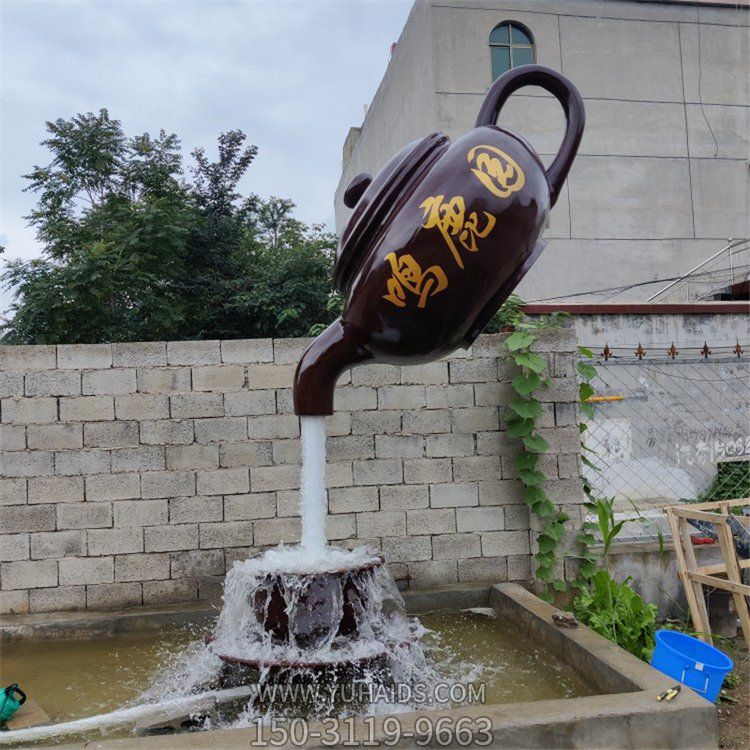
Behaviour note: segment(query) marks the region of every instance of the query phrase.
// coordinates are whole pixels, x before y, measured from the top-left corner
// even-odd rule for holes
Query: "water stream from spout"
[[[301,424],[301,449],[302,455],[300,500],[301,522],[301,545],[312,561],[325,556],[327,545],[325,526],[327,503],[325,475],[326,453],[326,429],[324,416],[302,416],[300,420]]]

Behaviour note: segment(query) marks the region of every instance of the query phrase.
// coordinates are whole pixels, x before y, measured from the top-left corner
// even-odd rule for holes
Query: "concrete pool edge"
[[[512,703],[497,707],[513,713],[515,722],[524,714],[522,724],[492,728],[496,743],[509,747],[545,747],[718,748],[718,725],[715,706],[689,689],[684,689],[673,702],[658,702],[655,697],[674,684],[673,680],[584,625],[574,628],[560,628],[553,623],[552,615],[557,609],[515,583],[502,583],[491,587],[490,604],[500,616],[510,616],[526,627],[526,635],[535,638],[597,686],[605,694],[578,698],[513,705],[517,707],[537,706],[537,713],[514,711]],[[523,738],[517,733],[525,729]]]
[[[586,627],[563,629],[554,626],[551,615],[556,610],[516,583],[494,585],[447,586],[406,596],[408,608],[416,614],[433,609],[492,606],[500,618],[511,618],[540,644],[546,646],[606,693],[587,697],[465,707],[444,711],[417,712],[397,715],[402,734],[398,747],[415,747],[415,739],[402,736],[414,730],[414,723],[421,717],[428,717],[434,722],[443,717],[454,725],[460,718],[473,719],[485,717],[491,721],[494,745],[511,748],[611,748],[709,748],[718,746],[718,731],[715,707],[687,688],[672,703],[656,702],[656,696],[675,682]],[[148,750],[152,748],[249,747],[257,737],[255,727],[184,734],[150,736],[87,742],[87,748]],[[386,739],[382,724],[388,717],[374,718],[373,740]],[[355,721],[356,736],[369,739],[367,718]],[[216,610],[193,610],[193,615],[213,616]],[[183,610],[176,614],[187,622],[196,622]],[[305,747],[326,747],[321,741],[308,741]],[[313,722],[309,726],[310,733],[321,726]],[[109,620],[122,624],[123,620],[116,617]],[[68,747],[81,747],[79,742]]]
[[[146,633],[155,631],[165,626],[199,624],[218,616],[218,609],[206,602],[192,602],[188,604],[172,604],[156,607],[136,607],[120,610],[95,611],[89,610],[69,611],[16,615],[5,615],[0,618],[0,646],[27,641],[70,640],[109,637],[126,633]]]
[[[620,748],[651,750],[655,748],[678,748],[682,750],[704,750],[718,747],[715,716],[711,705],[697,706],[689,701],[681,703],[656,703],[651,693],[632,693],[519,703],[467,707],[445,711],[429,711],[395,715],[402,736],[396,747],[418,747],[414,736],[417,719],[429,716],[434,726],[442,718],[455,726],[459,719],[475,720],[486,717],[492,722],[492,746],[510,749],[545,748],[563,749]],[[190,750],[200,748],[245,749],[258,746],[255,727],[180,734],[151,736],[86,742],[86,750]],[[370,729],[365,718],[354,721],[353,735],[362,747],[367,742],[382,746],[388,734],[382,726],[392,716],[374,717],[374,729]],[[325,748],[330,746],[318,741],[309,741],[300,745],[285,744],[281,747]],[[323,725],[310,721],[309,732],[322,731]],[[79,744],[62,745],[63,749],[81,748]],[[460,746],[453,741],[448,747]]]

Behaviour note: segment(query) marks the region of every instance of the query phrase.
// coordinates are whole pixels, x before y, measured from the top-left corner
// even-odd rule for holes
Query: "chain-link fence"
[[[695,499],[716,500],[750,496],[750,362],[730,351],[718,356],[710,354],[639,359],[635,351],[638,345],[618,353],[610,352],[591,362],[597,367],[598,377],[592,383],[596,391],[594,418],[589,420],[585,443],[590,452],[585,453],[598,470],[586,466],[584,472],[596,496],[617,498],[615,506],[620,516],[641,517],[641,523],[626,524],[622,537],[642,537],[656,534],[654,524],[663,529],[661,508],[666,504]]]

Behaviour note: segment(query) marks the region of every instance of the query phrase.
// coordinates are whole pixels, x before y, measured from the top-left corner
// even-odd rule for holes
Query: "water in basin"
[[[54,723],[114,710],[136,699],[176,654],[193,643],[196,649],[208,627],[172,626],[154,633],[118,635],[110,638],[48,642],[27,642],[3,646],[0,661],[0,684],[18,682],[48,714]],[[594,689],[560,659],[517,632],[512,623],[503,622],[482,611],[435,611],[418,617],[427,630],[422,641],[425,653],[446,683],[466,683],[469,664],[469,680],[489,704],[594,695]]]

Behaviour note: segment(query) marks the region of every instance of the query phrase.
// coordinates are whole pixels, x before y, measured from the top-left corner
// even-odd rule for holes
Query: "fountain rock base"
[[[252,707],[253,713],[327,716],[341,711],[345,703],[349,709],[361,708],[376,689],[392,686],[405,664],[423,660],[419,643],[420,625],[406,617],[402,597],[387,570],[381,552],[365,546],[352,550],[331,547],[318,559],[311,559],[301,547],[279,547],[235,565],[227,575],[223,599],[224,604],[213,634],[206,638],[208,649],[222,661],[217,683],[223,688],[258,685]]]

